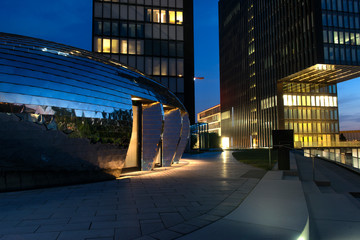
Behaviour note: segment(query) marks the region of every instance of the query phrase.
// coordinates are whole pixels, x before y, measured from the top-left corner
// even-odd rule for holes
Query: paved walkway
[[[0,239],[34,239],[38,240],[89,239],[105,240],[116,239],[171,239],[180,237],[210,224],[222,218],[238,207],[256,185],[265,172],[234,160],[230,152],[222,153],[207,153],[196,155],[185,155],[183,161],[190,163],[185,166],[112,181],[90,184],[0,194]]]

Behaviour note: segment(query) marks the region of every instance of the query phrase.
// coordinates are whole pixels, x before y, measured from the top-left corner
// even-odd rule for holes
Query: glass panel
[[[175,24],[176,23],[175,16],[175,11],[169,11],[169,23],[171,24]]]
[[[102,46],[101,42],[102,44],[102,39],[100,38],[95,37],[94,40],[94,51],[97,52],[102,52]]]
[[[147,22],[151,22],[152,20],[152,9],[146,9],[146,20]]]
[[[184,93],[184,79],[182,78],[178,78],[177,81],[177,92],[182,93]]]
[[[112,18],[115,19],[119,19],[119,5],[117,4],[113,4],[112,7]]]
[[[137,6],[136,10],[137,18],[138,21],[144,21],[144,8],[145,7]]]
[[[103,17],[106,18],[110,18],[110,15],[111,7],[110,3],[104,3],[103,6],[104,10],[103,8],[103,15],[104,13]]]
[[[109,36],[110,34],[110,22],[107,21],[103,23],[103,28],[104,26],[103,33],[103,34]]]
[[[128,19],[131,20],[136,20],[136,10],[135,6],[131,5],[129,5],[129,14]]]
[[[95,21],[94,24],[94,31],[96,35],[102,35],[102,21]]]
[[[183,12],[181,11],[177,11],[176,14],[176,23],[178,24],[182,24],[183,22]]]
[[[184,75],[184,60],[182,59],[177,59],[177,74],[180,78],[181,77]]]
[[[119,53],[119,40],[117,39],[112,39],[112,51],[110,52],[115,53]]]
[[[94,5],[95,9],[95,14],[94,12],[95,17],[100,18],[102,18],[102,3],[96,2],[95,3],[95,7]]]
[[[153,24],[153,38],[156,39],[160,39],[160,24]]]
[[[127,23],[121,23],[120,26],[120,35],[123,37],[127,37]]]
[[[118,22],[112,22],[112,35],[115,36],[119,36],[119,27]]]
[[[145,38],[152,38],[152,24],[145,24]]]
[[[127,5],[120,5],[120,18],[122,19],[126,19],[128,18],[127,9]]]
[[[177,40],[183,41],[184,40],[183,31],[183,27],[182,26],[178,26],[176,27],[177,31],[177,38],[176,36]]]
[[[160,23],[160,10],[158,9],[153,9],[153,22],[158,23]]]
[[[166,10],[161,10],[161,23],[167,23],[167,17]]]
[[[176,76],[176,59],[172,58],[170,58],[169,61],[169,75],[172,76]]]
[[[160,75],[160,58],[155,57],[154,59],[153,57],[153,75]]]
[[[121,54],[127,54],[127,50],[128,52],[127,47],[127,40],[123,39],[121,41],[121,50],[120,48]]]
[[[137,40],[137,54],[139,55],[143,55],[144,53],[144,40]]]
[[[129,43],[128,41],[129,47],[128,45],[129,49],[129,54],[136,54],[136,40],[132,39],[129,39]]]
[[[145,70],[146,74],[151,75],[153,74],[152,69],[152,58],[150,57],[146,57],[145,60]]]
[[[106,53],[110,53],[110,39],[105,39],[104,37],[103,42],[103,52]]]
[[[166,58],[162,58],[161,61],[161,75],[164,76],[168,75],[168,59]]]

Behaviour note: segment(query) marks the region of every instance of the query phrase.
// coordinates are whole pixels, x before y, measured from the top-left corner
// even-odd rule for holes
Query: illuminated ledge
[[[313,83],[337,83],[360,77],[360,66],[339,65],[321,64],[317,64],[315,65],[279,80],[279,82],[292,82]]]

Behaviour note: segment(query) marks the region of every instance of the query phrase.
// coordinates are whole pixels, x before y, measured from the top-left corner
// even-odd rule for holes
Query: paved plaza
[[[190,155],[185,155],[180,166],[132,176],[126,175],[122,178],[117,180],[90,184],[6,193],[0,193],[0,239],[44,239],[48,240],[81,239],[107,240],[118,239],[174,239],[195,231],[220,219],[232,212],[248,195],[264,175],[265,171],[240,163],[233,158],[230,152],[218,152]]]

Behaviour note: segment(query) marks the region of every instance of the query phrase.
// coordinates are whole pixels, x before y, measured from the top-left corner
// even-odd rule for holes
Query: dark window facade
[[[134,68],[150,76],[170,89],[184,103],[190,114],[190,118],[193,123],[194,119],[194,88],[193,84],[194,70],[193,29],[193,1],[182,0],[94,0],[93,21],[93,51],[100,53],[112,59]]]
[[[295,146],[299,147],[314,146],[328,146],[338,141],[339,129],[336,83],[358,77],[360,73],[359,63],[360,46],[359,23],[359,1],[335,0],[306,0],[298,1],[276,0],[220,0],[219,5],[220,51],[220,78],[222,117],[222,136],[230,138],[230,147],[236,148],[247,147],[266,147],[272,145],[271,130],[280,129],[294,129]]]

